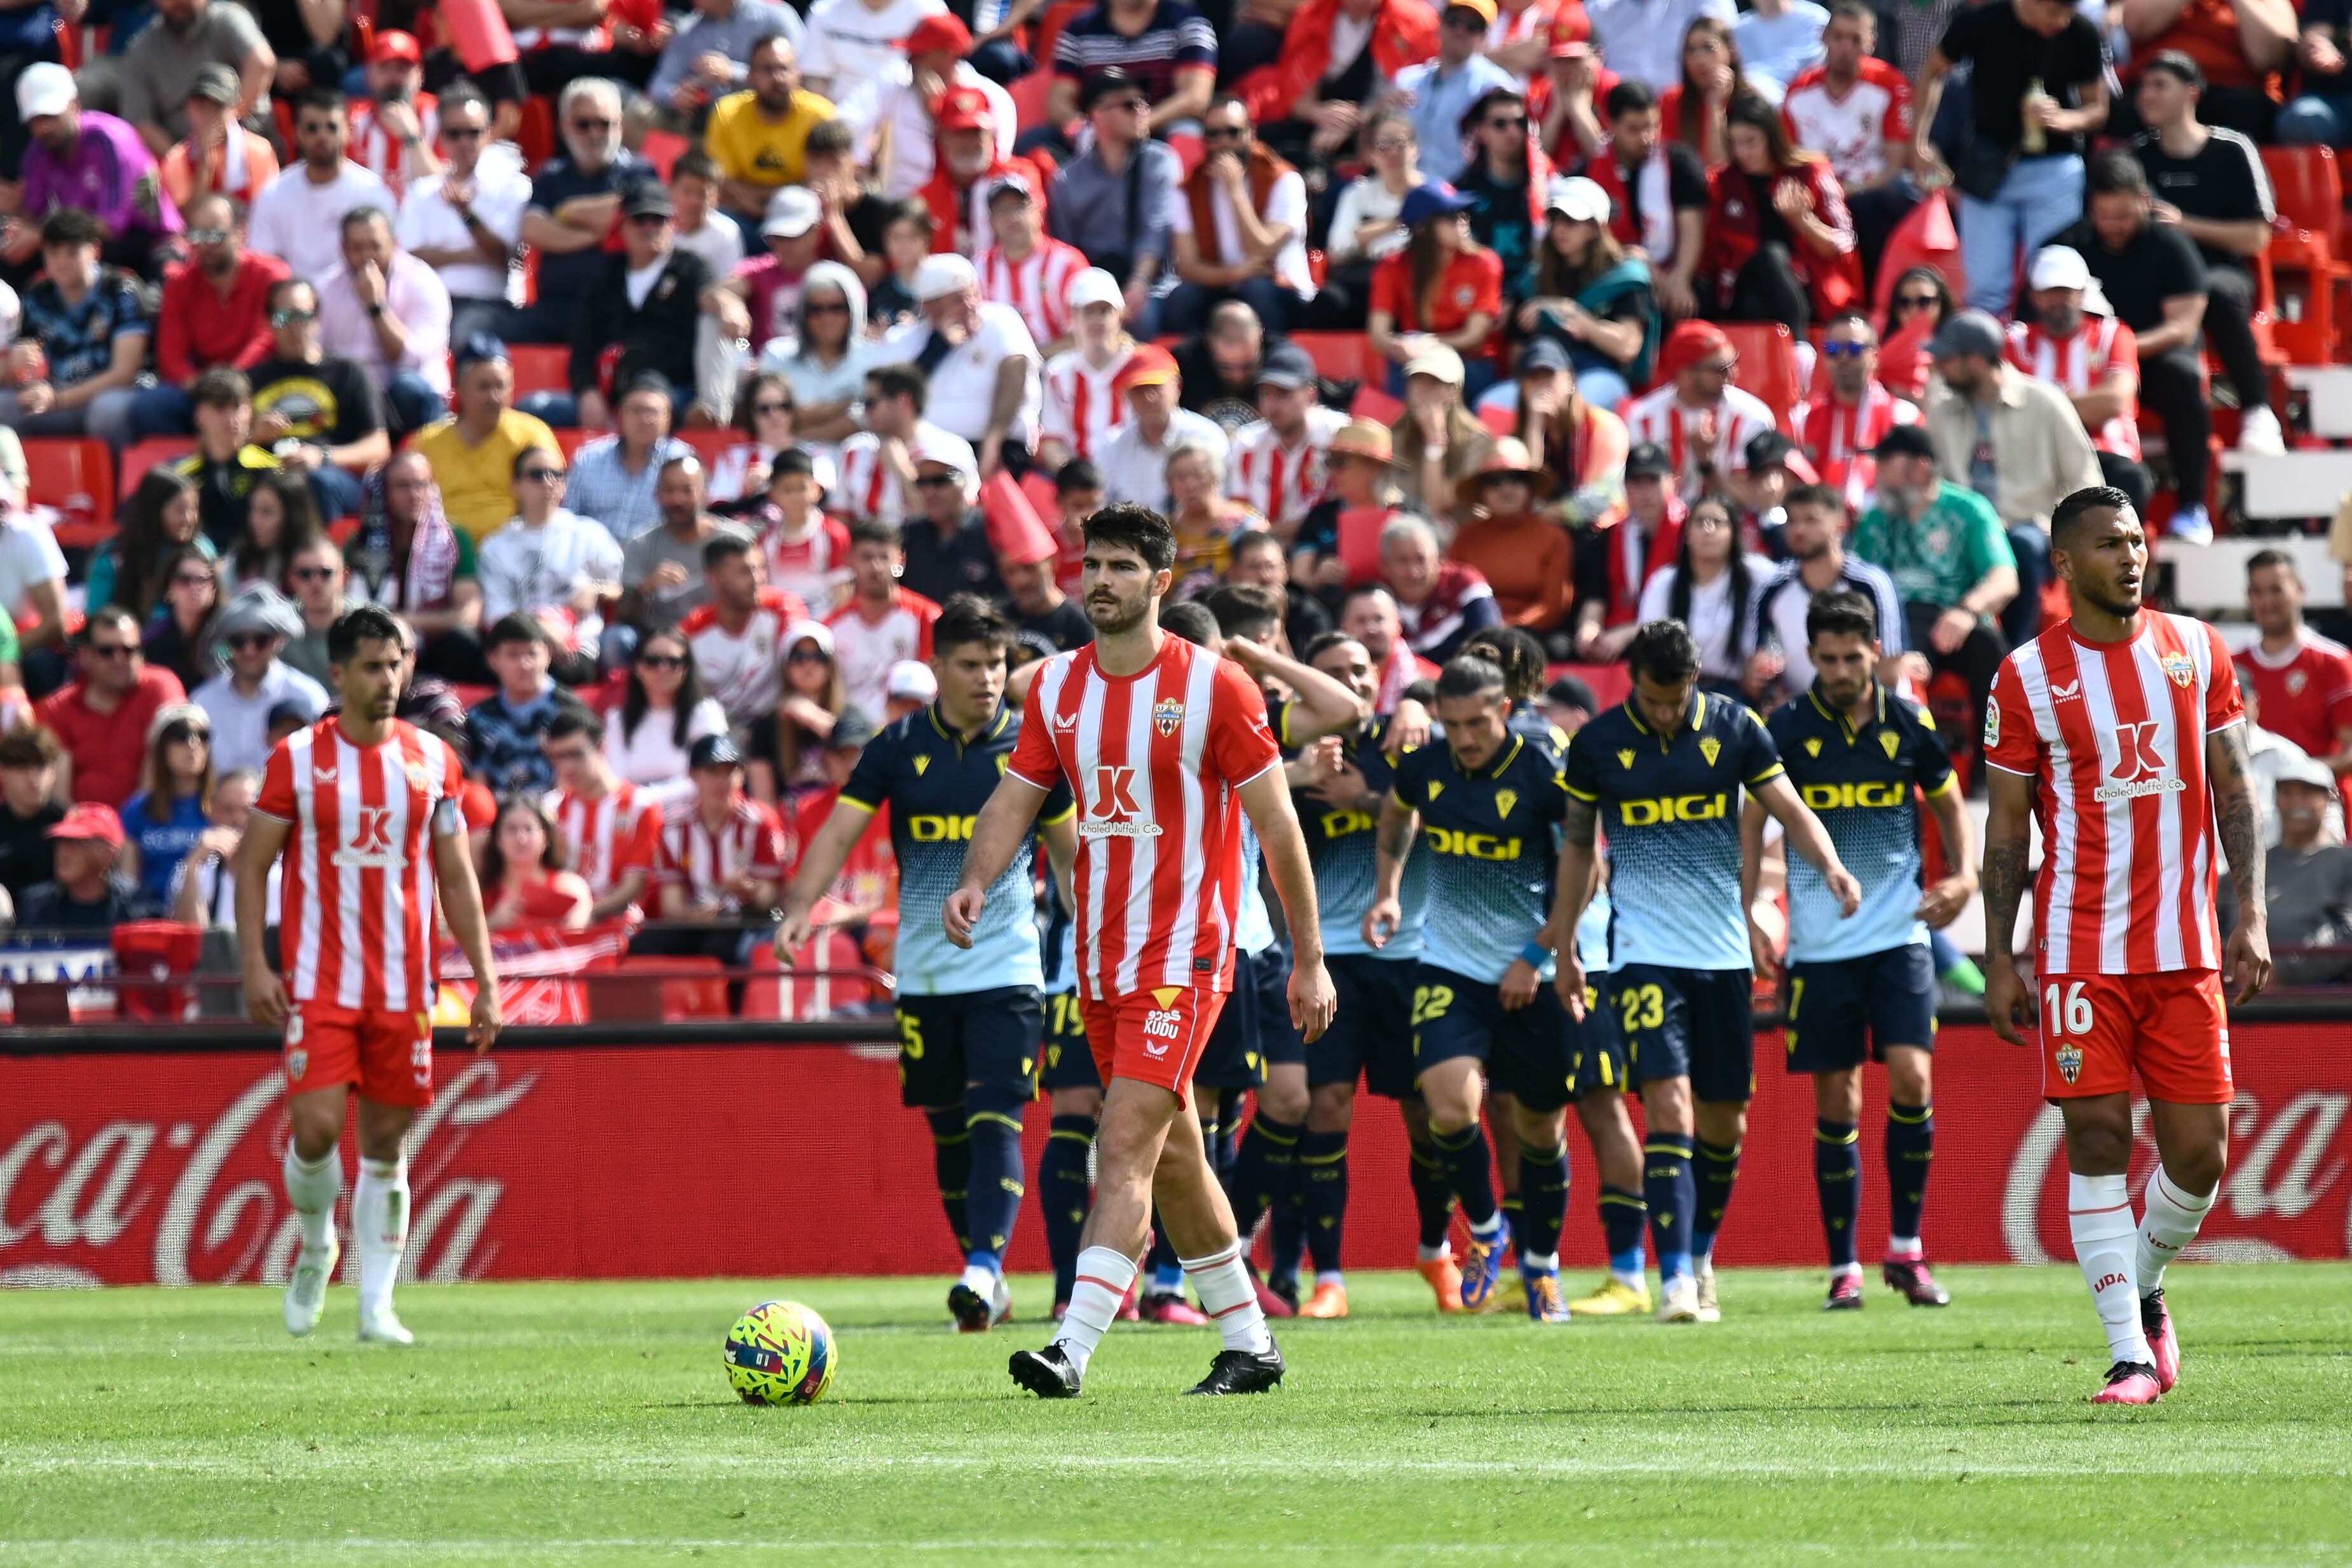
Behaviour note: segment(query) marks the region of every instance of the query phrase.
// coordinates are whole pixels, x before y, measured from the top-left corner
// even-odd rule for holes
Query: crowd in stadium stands
[[[867,737],[930,700],[929,625],[957,592],[1007,605],[1026,661],[1083,643],[1077,523],[1107,500],[1162,507],[1180,537],[1179,596],[1234,583],[1270,599],[1290,646],[1338,625],[1365,643],[1388,709],[1482,628],[1524,629],[1557,664],[1611,665],[1642,620],[1686,622],[1711,686],[1762,707],[1805,689],[1804,604],[1840,585],[1872,597],[1897,679],[1936,711],[1962,761],[1997,665],[2053,606],[2048,517],[2068,491],[2108,482],[2137,500],[2163,549],[2211,538],[2218,453],[2284,451],[2272,267],[2277,171],[2325,172],[2352,135],[2352,0],[37,0],[0,7],[0,880],[21,926],[101,926],[133,914],[231,922],[230,862],[269,747],[330,708],[325,628],[359,601],[401,616],[413,669],[401,712],[462,751],[488,905],[500,926],[655,916],[663,950],[738,957]],[[2352,654],[2305,627],[2294,558],[2268,551],[2250,568],[2244,673],[2277,802],[2272,888],[2293,890],[2305,939],[2352,941],[2352,888],[2329,785],[2352,779]],[[79,442],[84,476],[60,490],[37,458]],[[2317,289],[2336,260],[2299,234]]]

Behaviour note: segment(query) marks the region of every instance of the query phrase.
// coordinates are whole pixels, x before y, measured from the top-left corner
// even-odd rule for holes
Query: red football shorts
[[[363,1098],[381,1103],[422,1108],[434,1101],[430,1015],[415,1011],[356,1010],[295,1001],[287,1025],[284,1064],[289,1095],[354,1084]]]
[[[2135,1070],[2147,1097],[2181,1103],[2226,1103],[2234,1099],[2221,977],[2215,970],[2186,970],[2147,974],[2042,977],[2040,999],[2045,1098],[2061,1099],[2130,1092]]]
[[[1187,988],[1162,988],[1107,1000],[1080,998],[1087,1041],[1105,1086],[1115,1077],[1139,1080],[1169,1090],[1189,1103],[1189,1084],[1226,998],[1225,992]]]

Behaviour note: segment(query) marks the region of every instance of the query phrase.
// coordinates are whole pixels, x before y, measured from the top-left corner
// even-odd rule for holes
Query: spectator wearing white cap
[[[979,482],[975,459],[969,444],[950,434],[919,440],[909,453],[914,464],[915,514],[903,526],[904,565],[900,581],[909,590],[942,605],[952,593],[970,592],[996,599],[1004,593],[983,514],[975,505]]]
[[[280,704],[293,704],[306,712],[306,722],[316,720],[329,706],[328,693],[314,681],[284,664],[279,655],[289,640],[302,632],[301,618],[293,605],[273,590],[257,583],[236,595],[215,628],[218,641],[229,650],[229,668],[198,687],[191,698],[212,722],[214,766],[220,771],[264,768],[270,752],[269,718]]]
[[[937,700],[939,689],[936,676],[928,664],[916,660],[903,660],[893,665],[889,672],[886,687],[887,705],[883,723],[887,724],[928,706]]]
[[[2153,478],[2143,459],[2137,427],[2140,372],[2136,337],[2131,328],[2117,319],[2083,256],[2068,246],[2047,246],[2035,255],[2027,278],[2033,315],[2008,328],[2008,358],[2012,366],[2067,394],[2095,449],[2105,483],[2125,491],[2144,514],[2152,494]]]
[[[1116,278],[1102,269],[1089,267],[1072,278],[1066,298],[1073,346],[1047,360],[1042,376],[1043,402],[1039,457],[1041,466],[1056,473],[1073,457],[1094,458],[1127,419],[1126,401],[1114,390],[1114,381],[1137,347],[1123,320],[1124,297]]]
[[[976,271],[969,261],[951,253],[928,256],[917,273],[916,292],[921,317],[895,329],[884,339],[884,349],[918,365],[929,379],[929,418],[970,444],[977,452],[977,477],[984,480],[1009,461],[1024,470],[1040,425],[1042,359],[1029,329],[1013,307],[983,301]]]
[[[24,150],[15,224],[4,255],[10,264],[25,264],[38,251],[40,221],[53,211],[74,207],[94,215],[106,231],[103,260],[152,277],[161,277],[157,246],[172,242],[167,256],[184,256],[175,239],[183,228],[180,214],[163,188],[157,159],[132,125],[115,116],[81,108],[73,74],[61,65],[43,61],[25,67],[14,88],[18,119],[29,139]]]
[[[803,283],[822,247],[823,204],[815,193],[800,185],[788,185],[772,193],[757,229],[763,254],[748,256],[720,286],[748,305],[751,322],[749,341],[753,354],[762,354],[773,342],[800,336],[800,302]]]
[[[1045,234],[1037,189],[1025,174],[1014,172],[995,179],[989,191],[986,209],[996,243],[980,253],[975,264],[984,302],[1013,308],[1028,329],[1043,360],[1049,361],[1070,347],[1072,336],[1070,287],[1079,274],[1090,268],[1083,252]]]

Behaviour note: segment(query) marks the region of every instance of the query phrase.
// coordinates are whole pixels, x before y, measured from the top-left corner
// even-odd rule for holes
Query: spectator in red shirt
[[[2236,131],[2259,143],[2271,141],[2282,98],[2282,72],[2291,69],[2301,30],[2295,0],[2126,0],[2114,9],[2131,47],[2123,79],[2126,90],[2116,97],[2106,129],[2108,134],[2129,136],[2145,126],[2137,108],[2137,86],[2149,61],[2166,50],[2178,50],[2195,61],[2206,78],[2197,114],[2205,124]]]
[[[1730,24],[1712,16],[1701,15],[1691,19],[1683,37],[1681,78],[1659,96],[1658,109],[1666,136],[1690,148],[1711,172],[1727,162],[1727,112],[1734,96],[1743,86],[1744,66]]]
[[[247,248],[244,214],[231,199],[215,193],[196,198],[186,213],[194,259],[168,273],[156,324],[156,385],[140,392],[131,413],[138,437],[185,434],[193,431],[193,404],[186,389],[202,371],[220,366],[247,371],[271,355],[273,343],[267,302],[272,286],[289,276],[285,262]]]
[[[1861,296],[1861,265],[1841,188],[1825,158],[1796,149],[1779,113],[1761,96],[1741,91],[1727,110],[1728,162],[1710,176],[1712,197],[1700,282],[1703,313],[1735,321],[1776,321],[1788,325],[1801,341],[1807,337],[1811,319],[1842,311]]]
[[[59,767],[57,791],[66,799],[118,808],[139,789],[149,722],[163,706],[185,701],[185,692],[176,675],[145,665],[138,622],[127,608],[112,604],[92,612],[79,639],[81,678],[42,700],[37,710],[38,721],[56,735],[68,755]]]
[[[2263,727],[2294,743],[2336,775],[2340,789],[2352,790],[2352,651],[2307,629],[2303,621],[2305,592],[2293,556],[2281,549],[2263,549],[2247,559],[2247,606],[2262,635],[2258,643],[2237,654],[2235,662],[2250,699],[2249,709]]]
[[[1438,52],[1439,25],[1435,9],[1424,0],[1309,0],[1291,16],[1278,60],[1272,71],[1254,76],[1244,84],[1251,114],[1264,139],[1293,159],[1328,160],[1356,138],[1374,89],[1407,68],[1431,59]],[[1334,57],[1343,18],[1355,46],[1347,58]],[[1230,61],[1235,53],[1230,42],[1223,55]]]
[[[1391,361],[1388,388],[1392,396],[1402,393],[1405,365],[1433,345],[1432,339],[1458,353],[1465,362],[1464,402],[1473,403],[1498,377],[1488,346],[1502,310],[1502,264],[1498,256],[1472,239],[1465,214],[1474,202],[1440,181],[1419,186],[1404,199],[1398,217],[1411,236],[1404,251],[1381,263],[1373,272],[1368,334],[1374,347]]]

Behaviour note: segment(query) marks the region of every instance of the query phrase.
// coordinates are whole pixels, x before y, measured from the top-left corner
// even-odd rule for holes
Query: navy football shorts
[[[1706,970],[1629,963],[1612,975],[1608,993],[1635,1085],[1686,1076],[1696,1101],[1746,1103],[1753,1098],[1754,1035],[1751,974],[1748,969]]]
[[[1499,987],[1423,963],[1414,967],[1413,983],[1414,1062],[1417,1075],[1447,1060],[1467,1057],[1482,1061],[1493,1089],[1510,1094],[1529,1110],[1549,1113],[1564,1107],[1570,1096],[1571,1018],[1549,982],[1538,985],[1532,1001],[1523,1009],[1505,1009],[1500,1003]]]
[[[1023,986],[950,995],[902,996],[896,1006],[901,1042],[898,1060],[903,1105],[943,1108],[962,1103],[968,1084],[982,1084],[1013,1091],[1024,1099],[1034,1094],[1044,1011],[1037,988]]]
[[[1934,1047],[1937,993],[1930,947],[1922,942],[1845,960],[1794,962],[1790,967],[1788,987],[1787,1067],[1791,1073],[1813,1073],[1858,1068],[1866,1059],[1884,1062],[1887,1046]]]

